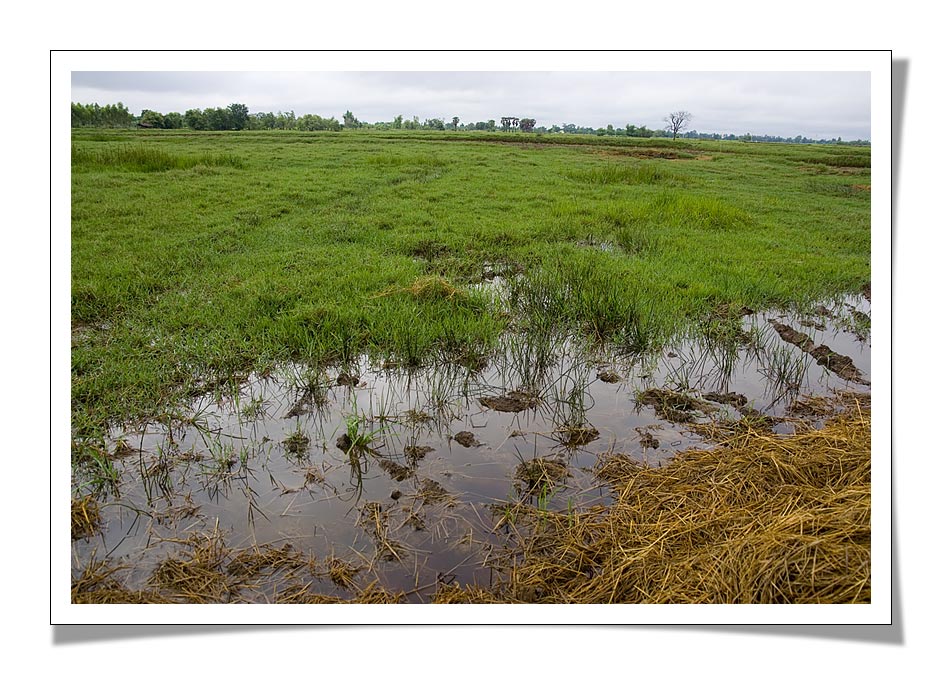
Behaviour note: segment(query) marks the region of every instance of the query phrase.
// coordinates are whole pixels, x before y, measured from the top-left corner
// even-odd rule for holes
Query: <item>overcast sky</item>
[[[125,103],[135,115],[143,109],[183,112],[191,108],[224,107],[233,102],[245,103],[251,112],[294,111],[297,116],[310,113],[340,119],[348,108],[363,122],[390,121],[396,116],[450,119],[456,115],[465,123],[511,116],[535,118],[538,126],[569,123],[594,127],[636,125],[663,129],[663,119],[670,111],[687,110],[694,116],[690,129],[708,133],[763,134],[817,138],[870,139],[870,72],[459,72],[72,72],[71,101],[83,103]]]

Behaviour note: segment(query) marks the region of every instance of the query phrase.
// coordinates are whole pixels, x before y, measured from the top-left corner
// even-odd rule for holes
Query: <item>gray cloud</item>
[[[458,115],[462,121],[482,121],[508,115],[534,117],[539,125],[572,123],[591,127],[636,125],[662,129],[664,115],[681,108],[693,114],[692,130],[715,133],[763,133],[787,136],[870,138],[870,77],[868,72],[292,72],[72,72],[72,100],[84,103],[125,103],[134,113],[146,108],[164,112],[223,106],[236,101],[244,103],[253,111],[294,111],[299,115],[309,113],[340,118],[348,108],[364,122],[386,121],[397,115],[447,118]]]

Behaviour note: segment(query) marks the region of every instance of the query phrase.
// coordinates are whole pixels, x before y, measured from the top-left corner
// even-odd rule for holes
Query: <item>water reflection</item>
[[[594,482],[591,470],[601,453],[618,452],[656,466],[685,448],[709,442],[639,398],[641,391],[680,392],[710,406],[693,412],[722,420],[756,414],[787,421],[801,395],[829,393],[833,388],[867,392],[867,385],[841,379],[806,352],[782,340],[769,320],[786,321],[807,332],[810,339],[850,358],[865,375],[869,375],[868,301],[854,296],[812,317],[754,314],[738,320],[733,331],[681,340],[657,355],[631,356],[588,347],[567,336],[536,329],[510,336],[485,369],[475,372],[455,365],[419,370],[386,368],[363,357],[344,370],[315,371],[296,364],[251,377],[235,391],[201,396],[187,410],[143,426],[115,430],[107,446],[119,471],[119,490],[98,493],[104,523],[96,535],[73,542],[75,571],[103,555],[129,564],[128,582],[145,583],[151,571],[195,532],[218,531],[230,547],[285,546],[318,562],[290,572],[325,593],[349,593],[332,581],[327,560],[356,561],[361,586],[369,579],[411,593],[409,600],[428,598],[442,578],[488,583],[486,564],[490,552],[501,545],[514,504],[525,503],[537,508],[571,510],[605,502],[608,493]],[[280,577],[239,592],[247,601],[270,601],[287,579]],[[519,410],[492,404],[514,392],[525,399]]]

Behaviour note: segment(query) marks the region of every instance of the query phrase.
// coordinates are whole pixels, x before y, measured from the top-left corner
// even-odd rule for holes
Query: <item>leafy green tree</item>
[[[353,114],[351,111],[347,110],[343,116],[343,125],[344,129],[355,129],[360,127],[361,125],[359,121]]]
[[[202,110],[196,109],[189,109],[184,114],[184,121],[186,126],[194,130],[206,130],[208,127],[206,117]]]
[[[532,118],[523,118],[519,120],[519,127],[521,131],[526,132],[532,132],[535,126],[536,120]]]
[[[143,127],[152,128],[165,128],[164,116],[160,113],[146,109],[143,110],[138,124]]]
[[[456,131],[458,130],[458,125],[460,120],[458,116],[453,116],[451,125],[453,130]]]
[[[206,116],[209,129],[216,131],[229,130],[231,126],[230,114],[227,108],[208,108],[203,111]]]
[[[71,127],[89,126],[100,127],[128,127],[134,124],[135,118],[126,107],[120,102],[103,106],[96,104],[85,105],[72,102],[71,107]]]
[[[164,115],[164,129],[181,129],[184,125],[184,120],[182,115],[177,112],[171,112]]]
[[[241,130],[245,128],[248,122],[249,110],[246,105],[239,103],[233,103],[228,106],[226,110],[228,114],[228,128],[234,130]]]
[[[392,123],[392,129],[402,129],[403,123],[403,116],[400,114],[395,117]]]

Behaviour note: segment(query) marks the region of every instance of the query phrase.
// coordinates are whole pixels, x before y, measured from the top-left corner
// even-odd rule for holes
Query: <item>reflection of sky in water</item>
[[[175,425],[170,435],[164,427],[150,426],[145,433],[116,433],[140,451],[118,462],[123,471],[120,496],[102,502],[106,523],[100,536],[73,544],[77,566],[93,554],[133,562],[128,582],[144,582],[154,563],[179,548],[173,540],[218,528],[231,548],[287,544],[322,561],[332,555],[362,561],[364,568],[382,548],[359,520],[364,503],[380,502],[389,539],[398,543],[400,561],[374,563],[371,573],[393,588],[425,587],[429,595],[440,578],[489,582],[483,566],[488,545],[501,541],[487,504],[503,504],[518,497],[512,475],[520,463],[540,456],[564,459],[572,476],[551,497],[549,507],[561,509],[605,501],[606,491],[593,485],[589,471],[601,453],[615,450],[657,466],[676,452],[705,442],[682,426],[657,418],[651,408],[636,406],[636,393],[652,387],[685,388],[699,392],[735,392],[746,395],[750,408],[779,417],[798,393],[820,395],[843,389],[866,391],[868,387],[846,382],[817,364],[812,357],[780,339],[762,315],[743,318],[743,330],[753,336],[750,344],[722,348],[702,340],[680,341],[657,359],[634,361],[614,354],[582,354],[567,341],[550,345],[548,360],[535,369],[539,345],[517,343],[476,376],[457,368],[431,369],[415,373],[373,369],[365,358],[360,364],[360,383],[355,387],[331,385],[322,404],[296,417],[285,418],[300,398],[305,372],[292,366],[267,378],[251,377],[235,399],[218,402],[207,396],[193,404],[194,425]],[[372,446],[378,455],[408,467],[407,446],[432,446],[435,450],[416,462],[413,476],[397,482],[379,466],[379,456],[365,456],[356,473],[336,442],[351,415],[360,417],[360,431],[378,433]],[[796,317],[772,313],[767,318],[777,318],[847,357],[869,378],[870,343],[842,329],[843,319],[831,320],[823,330],[801,325]],[[514,414],[488,410],[478,398],[502,394],[528,385],[535,386],[543,401],[537,408]],[[600,436],[583,447],[569,448],[561,444],[556,430],[567,425],[594,427]],[[443,503],[425,504],[420,491],[423,479],[435,480],[451,496]],[[283,445],[284,438],[299,432],[311,440],[307,451],[293,456]],[[452,437],[460,431],[472,431],[478,444],[465,448]],[[622,379],[615,384],[598,380],[600,370],[615,371]],[[649,431],[658,442],[657,449],[642,446],[640,431]],[[846,301],[869,315],[869,303],[856,297]],[[720,406],[718,416],[739,417],[732,407]],[[850,305],[838,306],[841,317],[849,317]],[[261,414],[245,414],[255,401]],[[321,592],[337,593],[328,583]],[[195,516],[185,511],[198,506]]]

